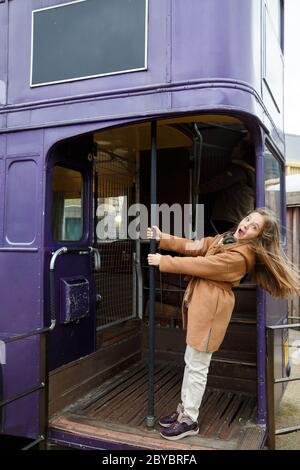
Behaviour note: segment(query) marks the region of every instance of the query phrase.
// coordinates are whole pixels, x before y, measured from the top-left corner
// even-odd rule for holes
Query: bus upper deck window
[[[265,166],[265,206],[270,209],[274,212],[280,224],[281,234],[282,238],[284,238],[283,212],[282,195],[282,171],[283,171],[281,163],[279,161],[267,147],[264,154]]]
[[[52,236],[55,241],[80,241],[83,235],[83,207],[82,203],[83,191],[83,181],[82,174],[78,171],[59,166],[55,166],[53,170],[52,183]]]

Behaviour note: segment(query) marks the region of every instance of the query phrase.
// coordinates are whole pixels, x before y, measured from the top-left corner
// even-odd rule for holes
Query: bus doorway
[[[141,203],[150,213],[150,122],[98,132],[93,135],[93,212],[94,216],[93,245],[101,254],[101,270],[95,274],[95,293],[97,299],[95,329],[97,344],[95,351],[55,369],[51,374],[50,415],[50,437],[53,442],[89,448],[104,448],[195,449],[255,449],[264,447],[265,432],[256,422],[257,401],[256,318],[256,286],[247,278],[235,289],[236,305],[222,348],[214,354],[199,418],[200,434],[174,443],[165,442],[159,435],[159,425],[150,430],[146,427],[148,371],[149,269],[147,262],[149,243],[144,232],[135,239],[130,238],[124,228],[129,226],[132,214],[130,209],[134,203]],[[157,151],[157,203],[171,206],[176,203],[182,208],[186,205],[204,204],[204,236],[214,236],[216,228],[212,216],[216,193],[199,193],[199,187],[226,169],[231,159],[231,152],[248,130],[240,120],[229,116],[201,115],[158,122]],[[187,281],[184,276],[164,274],[157,272],[155,291],[156,320],[154,398],[155,414],[157,418],[175,409],[180,395],[186,333],[181,328],[181,304]],[[170,233],[175,233],[175,222],[171,217]],[[190,238],[182,223],[182,236]]]
[[[56,326],[50,337],[50,353],[49,362],[50,370],[55,369],[88,354],[92,353],[95,349],[95,308],[96,298],[92,265],[92,259],[94,255],[92,247],[92,223],[91,219],[92,207],[92,141],[90,136],[58,144],[51,151],[48,159],[47,178],[45,244],[45,281],[47,301],[46,324],[50,323],[49,317],[56,320]]]

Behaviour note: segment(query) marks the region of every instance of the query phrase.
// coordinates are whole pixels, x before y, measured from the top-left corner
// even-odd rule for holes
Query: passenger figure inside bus
[[[255,204],[255,150],[250,138],[249,131],[244,137],[234,146],[230,156],[230,163],[227,169],[206,182],[201,184],[197,188],[197,192],[202,195],[203,194],[213,193],[214,198],[211,219],[211,223],[216,233],[222,233],[231,229],[250,211],[254,210]]]
[[[267,209],[259,208],[248,214],[236,227],[229,240],[223,234],[212,237],[206,237],[201,240],[190,240],[169,235],[161,232],[157,226],[147,229],[147,239],[155,237],[159,241],[159,249],[175,251],[185,256],[174,256],[157,254],[148,254],[148,265],[157,266],[161,272],[184,274],[191,277],[184,296],[182,308],[183,327],[187,329],[185,358],[185,367],[181,391],[181,401],[171,414],[160,419],[159,424],[164,428],[161,432],[162,437],[169,440],[176,440],[199,433],[198,418],[201,403],[206,386],[208,370],[213,352],[217,351],[222,343],[233,311],[235,300],[232,287],[237,286],[246,273],[252,272],[255,283],[277,298],[288,298],[292,293],[300,294],[300,279],[298,270],[287,259],[281,250],[278,223],[274,214]]]

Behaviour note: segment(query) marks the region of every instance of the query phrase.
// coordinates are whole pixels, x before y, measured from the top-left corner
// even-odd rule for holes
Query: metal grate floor
[[[148,371],[146,364],[138,363],[107,381],[67,409],[57,418],[52,422],[52,426],[63,427],[64,422],[70,422],[89,425],[98,429],[103,427],[107,430],[127,432],[139,436],[147,435],[145,420],[147,413],[147,393]],[[187,438],[177,442],[187,443],[194,448],[238,449],[250,449],[261,448],[264,440],[264,431],[255,424],[256,404],[255,397],[236,392],[207,388],[200,410],[199,421],[199,435]],[[158,364],[155,373],[155,416],[159,417],[175,410],[179,400],[182,376],[182,368],[165,364]],[[152,437],[157,440],[158,449],[160,440],[166,442],[159,434],[160,428],[158,424]],[[176,448],[174,441],[171,448]]]

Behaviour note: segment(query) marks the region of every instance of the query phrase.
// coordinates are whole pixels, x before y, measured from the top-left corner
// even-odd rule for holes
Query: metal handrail
[[[52,320],[50,325],[49,327],[45,327],[26,333],[15,335],[12,336],[8,338],[1,340],[6,344],[11,343],[17,341],[28,338],[29,337],[45,333],[54,329],[56,323],[55,320]]]
[[[47,348],[47,339],[45,338],[49,332],[53,330],[56,324],[56,320],[52,320],[49,327],[40,328],[36,330],[12,336],[3,340],[5,344],[11,343],[37,335],[41,335],[41,349],[45,364],[42,364],[42,371],[41,376],[43,376],[41,383],[37,386],[23,392],[17,394],[7,399],[0,402],[0,408],[1,408],[20,399],[30,395],[40,390],[41,390],[43,395],[41,400],[43,404],[41,407],[41,412],[40,431],[42,431],[41,435],[34,441],[21,450],[28,450],[39,444],[43,444],[43,448],[46,448],[46,433],[48,401],[48,372],[46,352]]]
[[[37,445],[40,444],[45,441],[45,436],[41,435],[41,436],[21,449],[22,450],[27,451],[25,450],[29,450],[31,449]]]
[[[55,251],[51,251],[52,256],[50,264],[50,271],[54,270],[54,268],[57,257],[63,254],[78,254],[83,255],[91,253],[93,253],[95,257],[95,271],[100,271],[101,267],[101,258],[99,250],[97,248],[90,246],[87,248],[80,247],[76,248],[68,248],[64,246],[60,248]]]
[[[4,343],[7,344],[22,340],[37,335],[41,335],[41,343],[40,347],[42,352],[41,367],[42,373],[39,375],[43,376],[40,385],[24,392],[22,392],[0,402],[0,408],[5,406],[40,390],[42,390],[43,395],[41,399],[42,403],[40,407],[40,430],[42,432],[38,439],[24,448],[25,449],[30,448],[39,443],[44,442],[44,447],[46,447],[46,430],[48,418],[48,376],[47,353],[47,341],[46,337],[48,333],[54,329],[56,325],[55,304],[53,300],[55,301],[55,293],[52,292],[55,286],[54,283],[54,275],[56,258],[61,254],[66,252],[67,248],[64,247],[52,253],[52,258],[50,264],[50,286],[51,308],[51,323],[49,327],[45,327],[25,333],[17,334],[3,340]]]
[[[48,327],[41,328],[30,332],[11,336],[11,337],[3,339],[2,342],[6,344],[7,344],[31,337],[37,335],[43,334],[53,330],[55,326],[56,321],[51,321],[51,325]],[[44,382],[41,382],[40,386],[35,387],[26,392],[23,392],[12,397],[4,401],[0,401],[0,408],[7,405],[8,404],[33,393],[40,389],[44,388],[45,386]]]
[[[34,387],[31,389],[25,392],[20,393],[6,400],[1,401],[0,403],[0,407],[3,407],[11,403],[27,396],[37,391],[45,388],[45,386],[44,382],[40,382],[42,383],[38,386]]]
[[[296,426],[284,428],[276,429],[275,410],[275,385],[281,383],[296,381],[300,381],[300,377],[285,378],[285,377],[275,378],[274,369],[274,333],[278,330],[300,328],[300,322],[295,324],[284,324],[267,326],[267,359],[268,363],[267,374],[268,375],[267,382],[268,408],[268,442],[270,450],[275,450],[276,446],[276,435],[282,435],[300,431],[300,424]]]
[[[54,252],[51,252],[52,256],[50,263],[50,297],[51,323],[49,327],[45,327],[25,333],[14,335],[3,340],[4,343],[7,344],[22,340],[37,335],[41,335],[41,373],[42,379],[39,385],[0,402],[0,408],[40,390],[42,390],[43,395],[41,399],[40,414],[40,427],[41,435],[34,441],[22,449],[27,450],[42,442],[45,449],[47,444],[46,438],[48,419],[48,396],[49,392],[48,377],[48,362],[47,352],[48,344],[47,340],[49,332],[53,331],[56,325],[56,316],[55,305],[56,301],[55,290],[55,267],[56,259],[61,255],[65,253],[76,253],[84,255],[85,254],[93,253],[95,257],[95,270],[99,271],[101,267],[101,260],[99,251],[93,247],[88,247],[88,249],[80,248],[72,248],[62,247]]]
[[[274,330],[287,329],[300,328],[300,323],[296,323],[294,324],[284,324],[268,326],[267,325],[267,329]]]

